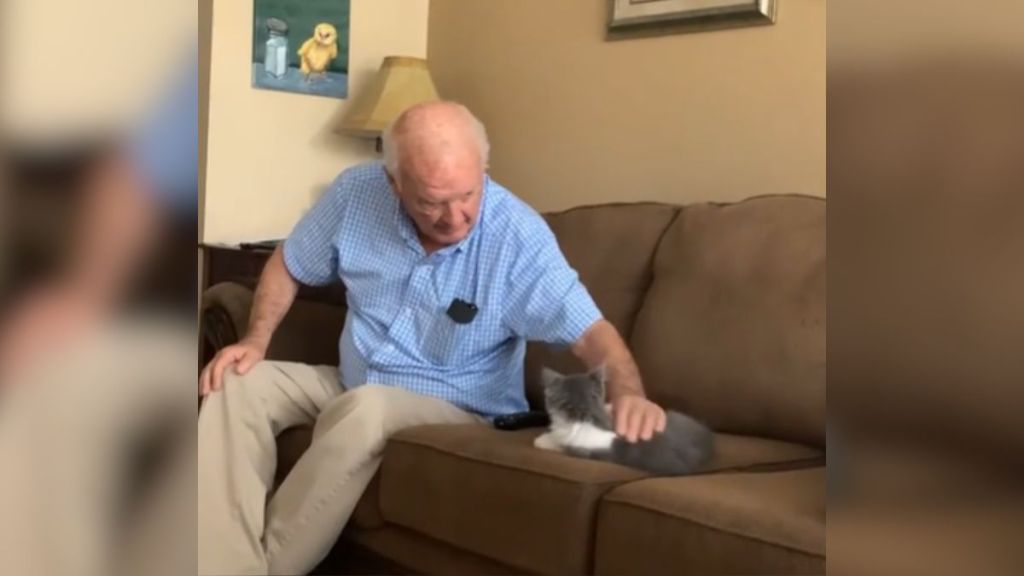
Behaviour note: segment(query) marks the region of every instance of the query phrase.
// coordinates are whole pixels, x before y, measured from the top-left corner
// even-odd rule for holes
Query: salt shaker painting
[[[252,87],[346,99],[348,86],[349,0],[254,0],[254,17],[252,63]]]

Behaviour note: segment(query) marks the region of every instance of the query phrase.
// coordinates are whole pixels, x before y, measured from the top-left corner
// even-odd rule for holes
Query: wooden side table
[[[204,291],[210,287],[222,282],[234,282],[254,290],[264,266],[273,252],[273,248],[261,247],[254,248],[232,245],[203,244],[199,246],[203,252],[203,270],[202,287]],[[301,285],[296,299],[344,305],[346,301],[344,284],[338,283],[318,287]]]
[[[272,249],[250,249],[237,246],[209,244],[202,244],[200,247],[203,252],[203,272],[202,287],[204,291],[211,286],[223,282],[236,282],[254,290],[265,263],[272,253]]]

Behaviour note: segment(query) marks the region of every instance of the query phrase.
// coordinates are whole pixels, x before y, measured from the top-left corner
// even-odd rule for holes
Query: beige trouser
[[[328,553],[379,466],[384,445],[390,435],[406,427],[435,423],[481,423],[481,419],[443,401],[387,386],[365,385],[346,392],[340,387],[337,368],[265,360],[243,377],[226,370],[224,389],[207,397],[199,417],[198,525],[199,573],[203,575],[250,574],[306,574]],[[312,443],[268,502],[276,465],[275,436],[288,427],[315,423]]]
[[[0,574],[62,576],[172,575],[192,572],[196,561],[195,542],[190,535],[195,525],[196,430],[195,425],[195,325],[177,319],[138,317],[115,318],[51,345],[46,356],[30,365],[16,381],[0,385]],[[138,449],[155,441],[163,447],[150,455],[158,455],[148,473],[139,474]]]

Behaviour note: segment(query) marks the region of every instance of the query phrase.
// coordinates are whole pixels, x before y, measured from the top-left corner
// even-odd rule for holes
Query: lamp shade
[[[438,95],[427,66],[426,60],[421,58],[400,56],[388,56],[384,60],[373,81],[350,106],[339,127],[340,132],[359,136],[370,137],[378,137],[392,121],[406,109],[421,102],[439,100]]]

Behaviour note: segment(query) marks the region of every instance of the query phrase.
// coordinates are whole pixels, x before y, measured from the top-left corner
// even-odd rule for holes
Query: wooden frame
[[[609,0],[609,9],[607,37],[612,40],[632,37],[704,31],[717,29],[774,24],[776,18],[777,0]]]

